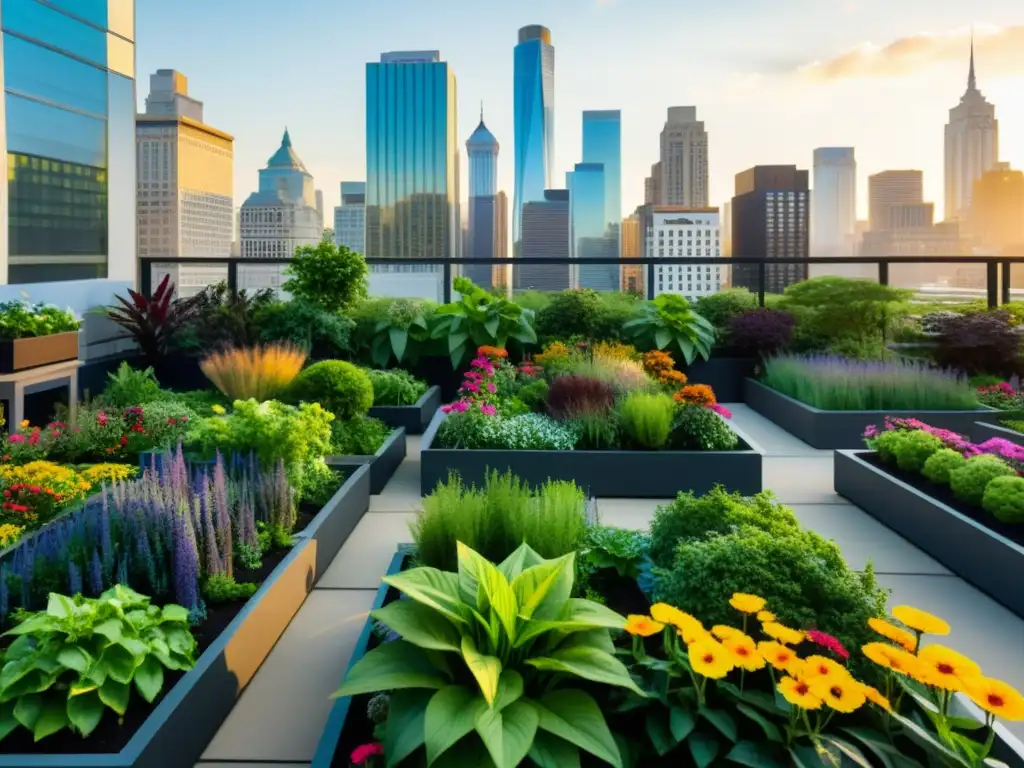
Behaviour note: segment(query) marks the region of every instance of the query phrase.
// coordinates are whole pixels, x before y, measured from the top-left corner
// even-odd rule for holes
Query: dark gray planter
[[[744,382],[743,401],[754,410],[812,447],[819,449],[856,449],[864,446],[863,432],[870,423],[882,429],[886,416],[918,419],[932,426],[948,429],[967,435],[971,434],[974,423],[980,420],[997,419],[1001,412],[985,407],[967,411],[930,411],[926,410],[894,411],[867,410],[863,411],[827,411],[812,407],[779,392],[749,377]]]
[[[743,402],[743,381],[752,375],[759,358],[725,357],[717,357],[713,354],[709,360],[695,360],[691,365],[679,368],[687,375],[690,384],[706,384],[712,387],[718,401],[722,403],[734,403]]]
[[[423,437],[421,455],[421,494],[427,495],[453,471],[457,471],[465,483],[482,485],[489,470],[510,471],[529,484],[536,486],[550,480],[573,480],[593,498],[673,498],[681,491],[691,490],[698,494],[707,493],[717,484],[747,496],[762,491],[762,454],[752,441],[730,421],[730,426],[740,438],[740,449],[733,451],[525,451],[438,449],[431,446],[445,414],[439,412]]]
[[[930,555],[951,571],[977,587],[1024,619],[1024,592],[1017,581],[1007,575],[1024,573],[1024,547],[1007,539],[923,492],[899,480],[862,459],[871,451],[836,451],[834,461],[834,490]]]
[[[441,388],[432,385],[414,404],[405,406],[375,406],[371,408],[368,415],[381,421],[394,428],[401,427],[405,429],[407,435],[418,435],[422,434],[441,405]]]
[[[123,749],[115,754],[0,754],[0,768],[179,768],[195,764],[310,592],[369,505],[369,467],[359,467],[349,475],[344,484],[296,540],[295,547],[272,572],[220,636],[201,654],[195,666],[174,685]]]
[[[351,470],[359,466],[370,465],[370,493],[374,495],[380,494],[406,456],[406,433],[404,428],[399,427],[394,430],[376,453],[371,456],[332,456],[325,459],[330,466]]]
[[[973,442],[980,443],[984,442],[992,438],[1000,438],[1008,440],[1017,445],[1024,446],[1024,434],[998,424],[993,424],[982,422],[975,422],[972,426],[969,436]]]

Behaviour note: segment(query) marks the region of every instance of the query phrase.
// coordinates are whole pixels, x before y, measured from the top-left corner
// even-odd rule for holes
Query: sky
[[[622,110],[623,215],[643,202],[643,180],[658,157],[659,136],[669,106],[695,105],[709,135],[711,205],[720,205],[733,195],[735,174],[754,165],[791,164],[810,169],[815,146],[854,146],[858,164],[858,215],[867,218],[867,176],[886,169],[923,169],[926,197],[942,212],[943,127],[966,86],[970,34],[974,29],[978,86],[995,106],[1000,126],[1000,160],[1024,170],[1024,0],[719,0],[709,4],[674,0],[361,0],[179,0],[137,3],[136,40],[139,107],[142,111],[150,74],[161,68],[175,68],[188,77],[190,95],[205,102],[205,122],[235,136],[235,205],[257,188],[257,172],[274,152],[287,125],[296,151],[324,193],[327,226],[339,201],[339,181],[365,179],[365,64],[392,50],[438,50],[454,69],[458,85],[458,129],[461,148],[478,123],[482,101],[487,125],[499,141],[499,188],[513,194],[513,51],[519,27],[540,23],[550,28],[555,49],[555,164],[552,185],[563,186],[565,172],[581,159],[581,111],[588,109]]]

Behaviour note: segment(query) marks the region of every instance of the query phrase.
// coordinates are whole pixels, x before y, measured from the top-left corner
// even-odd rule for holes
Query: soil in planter
[[[988,529],[1024,547],[1024,524],[1016,524],[1004,523],[983,509],[971,506],[955,496],[948,486],[933,483],[918,473],[905,471],[894,465],[883,462],[875,452],[862,456],[866,462],[953,509]]]
[[[164,687],[153,703],[146,703],[133,687],[126,715],[119,720],[112,710],[106,709],[100,724],[86,740],[67,729],[36,743],[30,732],[20,727],[0,742],[0,754],[97,754],[116,753],[122,750],[165,696],[186,673],[179,671],[164,670]],[[207,605],[207,618],[192,630],[198,645],[196,658],[211,646],[249,601],[241,600],[214,606]],[[256,570],[234,569],[235,581],[262,584],[275,568],[289,553],[291,549],[282,549],[266,553],[260,568]],[[298,533],[305,529],[321,509],[304,504],[299,507],[294,532]]]

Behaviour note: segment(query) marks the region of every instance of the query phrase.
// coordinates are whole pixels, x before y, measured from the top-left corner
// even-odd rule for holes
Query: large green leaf
[[[696,356],[696,349],[694,343],[690,340],[681,335],[676,335],[676,341],[682,354],[683,358],[688,365],[692,363]]]
[[[890,742],[882,732],[867,728],[857,727],[844,727],[839,730],[855,739],[866,747],[876,756],[885,768],[911,768],[915,763],[904,756],[899,749]]]
[[[823,738],[824,743],[837,749],[846,759],[862,768],[872,768],[872,765],[858,748],[848,742],[833,736],[828,736]]]
[[[122,622],[116,619],[109,619],[93,627],[93,633],[101,635],[107,638],[110,642],[115,643],[121,638],[123,625]]]
[[[500,711],[521,698],[524,692],[524,684],[522,676],[517,672],[513,670],[504,670],[500,676],[497,696],[494,705],[494,709]]]
[[[68,618],[72,615],[73,609],[73,603],[68,597],[55,593],[50,593],[48,599],[46,613],[53,617],[60,619]]]
[[[669,711],[663,707],[651,707],[645,715],[645,728],[652,745],[659,756],[664,756],[676,748],[680,742],[674,736],[669,726]]]
[[[104,705],[95,689],[82,694],[70,696],[67,700],[67,716],[73,727],[84,737],[89,735],[99,724],[104,713]]]
[[[540,670],[565,673],[593,681],[626,688],[642,696],[646,695],[632,680],[625,666],[616,658],[595,648],[587,647],[574,647],[556,650],[548,656],[527,659],[526,663]]]
[[[464,346],[470,335],[462,331],[449,335],[448,340],[448,347],[449,353],[452,353],[459,348]]]
[[[20,725],[14,714],[15,702],[7,702],[0,705],[0,742]]]
[[[477,716],[487,708],[487,704],[478,693],[462,686],[451,685],[435,693],[427,704],[424,722],[424,733],[428,765],[432,764],[442,754],[462,739],[474,729]]]
[[[148,702],[152,703],[161,690],[164,680],[164,668],[154,656],[147,656],[136,669],[133,678],[135,686],[141,696]]]
[[[735,706],[739,712],[760,726],[767,739],[774,742],[781,743],[783,739],[778,727],[767,718],[760,712],[749,705],[744,703],[739,703]]]
[[[382,581],[406,594],[411,598],[440,612],[451,621],[461,625],[467,623],[467,613],[459,595],[459,583],[457,574],[444,572],[433,568],[419,567],[397,574],[384,577]]]
[[[670,709],[669,715],[669,722],[671,733],[677,742],[681,742],[687,738],[696,726],[696,720],[693,713],[679,706],[672,705]]]
[[[473,550],[461,542],[457,542],[458,572],[460,593],[464,602],[475,602],[479,611],[491,610],[496,614],[510,640],[514,641],[516,633],[516,625],[518,609],[517,596],[503,574],[492,564]]]
[[[499,318],[492,317],[484,322],[483,326],[490,338],[493,339],[497,338],[500,322]]]
[[[572,744],[550,733],[540,730],[535,735],[528,756],[539,768],[580,768],[580,757],[578,748]]]
[[[469,636],[463,636],[461,648],[464,661],[476,680],[483,696],[489,707],[493,706],[497,693],[499,680],[502,670],[501,661],[495,657],[482,654],[478,651],[474,642]]]
[[[442,689],[449,683],[444,675],[439,672],[431,662],[425,651],[401,638],[381,645],[367,653],[350,669],[342,686],[332,697],[348,696],[409,688]]]
[[[397,361],[401,362],[406,351],[409,335],[406,329],[397,326],[393,326],[388,329],[388,334],[392,350]]]
[[[99,697],[104,704],[119,715],[123,716],[126,711],[129,700],[131,690],[129,685],[108,677],[108,678],[98,690]]]
[[[482,741],[475,732],[459,741],[456,745],[444,752],[433,764],[434,768],[486,768],[494,768],[495,765]]]
[[[559,618],[545,621],[537,620],[531,621],[521,630],[515,645],[520,647],[533,638],[550,631],[579,632],[595,629],[622,629],[625,625],[625,618],[610,609],[593,601],[571,597]]]
[[[424,744],[424,723],[425,711],[432,696],[431,691],[417,690],[398,690],[391,693],[384,737],[384,750],[388,768],[398,764]]]
[[[738,738],[738,727],[734,718],[726,710],[701,707],[698,714],[714,726],[720,733],[732,742],[736,742]]]
[[[516,701],[501,711],[489,708],[480,713],[476,719],[475,728],[486,747],[492,759],[499,768],[516,768],[526,756],[529,751],[538,728],[539,716],[535,708],[523,701]]]
[[[66,708],[66,701],[59,695],[46,696],[46,700],[33,729],[33,737],[36,742],[60,731],[69,725],[69,721]]]
[[[374,364],[381,368],[386,368],[391,358],[392,351],[388,336],[383,334],[375,337],[371,346],[371,358]]]
[[[35,693],[23,696],[18,699],[13,710],[13,715],[18,722],[24,727],[29,730],[34,730],[35,724],[43,708],[44,702],[44,694]]]
[[[726,757],[728,761],[753,768],[786,768],[787,763],[780,760],[772,746],[767,743],[758,743],[747,741],[741,741],[730,750]]]
[[[612,655],[616,654],[616,648],[607,629],[591,629],[572,633],[558,643],[557,647],[561,649],[584,646],[596,648]]]
[[[617,768],[622,768],[622,760],[618,748],[599,707],[590,695],[577,689],[564,689],[549,692],[538,702],[532,702],[539,714],[539,728],[557,736]]]
[[[692,733],[686,742],[697,768],[707,768],[715,759],[719,752],[719,742],[715,737],[707,733],[698,730]]]
[[[524,570],[546,562],[543,558],[524,542],[500,564],[497,567],[511,584],[518,575]]]
[[[430,606],[410,600],[395,600],[386,606],[372,612],[371,616],[384,624],[408,642],[425,649],[460,652],[460,638],[459,633],[450,621],[442,614]]]
[[[524,619],[549,620],[558,618],[570,597],[574,579],[575,553],[570,553],[564,556],[526,569],[513,579],[511,586],[515,594],[519,608],[519,616]]]
[[[88,653],[78,646],[69,645],[61,649],[57,656],[57,662],[67,668],[82,673],[88,668],[92,661]]]
[[[136,657],[119,644],[115,643],[108,646],[104,651],[101,660],[105,664],[108,676],[118,682],[126,684],[130,683],[136,667]]]
[[[671,343],[673,339],[673,334],[667,328],[658,328],[655,332],[654,336],[656,348],[660,350],[663,349]]]

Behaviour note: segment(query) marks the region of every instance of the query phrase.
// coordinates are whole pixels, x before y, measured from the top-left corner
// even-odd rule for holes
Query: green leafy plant
[[[537,337],[532,325],[534,313],[507,299],[493,296],[464,277],[456,277],[454,283],[455,290],[461,295],[458,300],[437,308],[430,334],[432,339],[447,339],[447,349],[454,369],[480,346],[489,346],[504,349],[511,338],[523,344],[536,344]]]
[[[618,768],[623,766],[622,756],[594,697],[576,685],[582,681],[621,688],[643,695],[615,654],[609,630],[623,628],[624,618],[597,603],[572,597],[574,553],[548,561],[524,544],[497,567],[459,542],[457,574],[422,567],[384,578],[385,583],[409,596],[370,613],[401,637],[369,652],[350,669],[338,696],[392,691],[384,734],[384,751],[393,765],[422,749],[429,764],[441,757],[468,765],[484,765],[489,757],[497,768],[514,768],[528,757],[542,766],[578,764],[580,749]]]
[[[266,342],[277,342],[290,343],[307,350],[311,359],[315,360],[339,358],[351,350],[351,336],[355,324],[352,320],[340,314],[328,310],[313,302],[301,299],[274,302],[264,307],[258,312],[259,340]]]
[[[107,374],[107,384],[102,394],[98,399],[102,405],[115,408],[124,408],[162,399],[165,395],[160,386],[151,367],[141,370],[131,367],[126,361],[122,361],[117,370]]]
[[[371,356],[374,363],[382,368],[388,366],[393,359],[400,364],[404,361],[414,365],[421,355],[425,345],[431,337],[425,303],[407,299],[398,299],[387,304],[382,316],[375,322],[371,346]]]
[[[188,352],[205,354],[226,347],[251,347],[260,342],[260,317],[262,310],[274,302],[274,293],[271,288],[250,292],[244,289],[232,291],[224,281],[206,287],[195,296],[196,307],[193,315],[174,340],[174,348]]]
[[[539,412],[543,411],[548,400],[550,387],[547,381],[542,378],[537,378],[521,386],[517,395],[522,402],[533,412]]]
[[[332,435],[331,440],[331,454],[339,456],[365,456],[375,454],[389,437],[392,431],[391,427],[380,420],[360,414],[346,420],[335,419],[331,426]]]
[[[451,412],[439,426],[436,437],[438,447],[467,449],[524,450],[547,450],[566,451],[575,449],[580,435],[572,424],[559,422],[543,414],[529,413],[506,417],[502,415],[487,415],[474,408],[463,412]]]
[[[981,505],[986,488],[990,481],[997,477],[1004,476],[1016,476],[1015,470],[999,457],[989,454],[984,454],[970,457],[963,466],[950,472],[950,487],[955,496],[967,503],[977,507]]]
[[[968,460],[961,453],[952,449],[944,448],[932,454],[924,463],[921,470],[923,476],[935,484],[947,485],[950,483],[950,476],[952,472],[964,466]],[[889,433],[883,433],[879,438],[879,443],[884,435]]]
[[[328,240],[323,240],[316,245],[298,247],[284,272],[288,279],[281,288],[296,298],[315,304],[330,312],[340,312],[353,306],[367,295],[367,264],[362,255],[343,246],[336,245]]]
[[[1003,523],[1024,524],[1024,478],[1017,476],[1001,476],[992,479],[985,488],[982,500],[982,507]]]
[[[677,406],[671,395],[635,391],[630,393],[618,403],[617,410],[620,426],[625,447],[633,447],[643,450],[660,450],[666,447],[673,429]]]
[[[757,308],[758,304],[757,295],[744,288],[733,288],[719,291],[713,294],[699,297],[695,304],[695,309],[716,328],[720,335],[729,327],[732,319],[741,315],[747,311]]]
[[[367,369],[366,372],[370,379],[373,389],[373,406],[403,406],[415,404],[427,391],[427,384],[403,370],[399,369],[387,370]]]
[[[739,444],[739,438],[725,420],[708,407],[696,404],[684,404],[676,410],[669,445],[674,450],[726,451],[736,449]]]
[[[334,414],[337,419],[348,420],[360,414],[365,414],[373,404],[374,396],[373,385],[366,371],[348,362],[337,360],[326,360],[315,363],[304,370],[294,379],[289,390],[289,397],[294,401],[318,402],[327,410]]]
[[[623,327],[636,341],[638,347],[661,350],[669,350],[677,360],[683,360],[690,365],[698,356],[707,360],[716,337],[714,326],[691,307],[684,297],[665,293],[640,305],[637,316],[625,322]]]
[[[912,472],[920,472],[927,460],[938,451],[944,448],[944,444],[938,437],[923,431],[910,431],[905,438],[896,445],[893,452],[897,465],[902,470]]]
[[[555,339],[563,339],[576,336],[586,339],[596,339],[595,329],[601,313],[601,296],[597,291],[583,288],[561,291],[550,296],[550,301],[536,314],[536,329],[539,337],[546,340]]]
[[[603,571],[614,571],[619,577],[636,581],[640,579],[643,566],[648,556],[650,537],[644,532],[599,525],[595,525],[587,528],[586,535],[577,556],[576,568],[578,589],[588,598],[603,602],[591,588],[591,582],[595,575]]]
[[[3,666],[0,672],[0,740],[20,727],[32,732],[35,742],[68,728],[86,737],[99,725],[107,707],[123,718],[130,704],[132,688],[148,702],[153,702],[164,686],[164,670],[189,670],[195,663],[196,642],[189,630],[188,609],[177,605],[151,606],[150,599],[118,584],[95,599],[50,594],[47,610],[35,613],[20,611],[15,615],[19,623],[4,635],[16,637],[3,653]]]
[[[615,413],[596,410],[581,410],[572,417],[569,423],[579,437],[575,446],[576,450],[607,450],[617,448],[620,443],[620,425]]]
[[[81,324],[70,310],[62,310],[54,306],[40,303],[32,304],[26,301],[0,302],[0,339],[15,339],[44,336],[77,331]]]
[[[223,573],[215,573],[208,576],[201,585],[202,596],[208,604],[215,605],[247,599],[253,595],[257,589],[257,584],[246,582],[236,582],[234,577]]]

